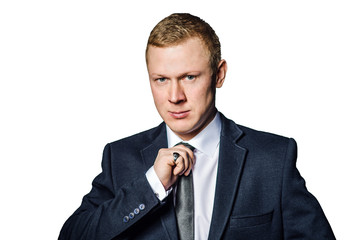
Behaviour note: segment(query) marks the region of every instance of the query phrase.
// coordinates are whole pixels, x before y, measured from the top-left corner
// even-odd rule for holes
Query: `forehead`
[[[147,61],[149,56],[153,51],[149,50],[159,49],[159,51],[169,49],[184,48],[190,48],[194,47],[198,49],[197,50],[202,52],[203,54],[207,54],[207,57],[210,57],[210,53],[209,49],[201,38],[196,36],[196,37],[185,38],[185,39],[177,41],[173,43],[165,44],[159,46],[157,45],[153,45],[149,44],[147,47],[146,52],[146,59]],[[150,54],[149,51],[151,52]]]
[[[147,50],[147,54],[146,58],[147,62],[148,70],[156,69],[185,68],[189,68],[192,66],[197,68],[207,66],[209,65],[210,55],[203,41],[198,38],[190,38],[178,44],[164,47],[157,47],[150,45]]]

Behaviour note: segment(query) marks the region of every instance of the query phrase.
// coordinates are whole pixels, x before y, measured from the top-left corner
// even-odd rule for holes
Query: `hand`
[[[154,169],[162,184],[167,191],[176,181],[179,176],[183,175],[188,176],[190,173],[195,162],[195,157],[193,152],[188,148],[183,145],[178,145],[171,148],[164,149],[160,149],[154,163]],[[176,152],[180,155],[176,161],[174,161],[173,153]]]

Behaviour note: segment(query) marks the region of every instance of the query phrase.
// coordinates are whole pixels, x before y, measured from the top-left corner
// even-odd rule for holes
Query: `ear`
[[[225,80],[227,69],[227,64],[225,60],[223,59],[219,62],[218,66],[218,70],[216,76],[216,85],[215,83],[216,88],[221,88]]]

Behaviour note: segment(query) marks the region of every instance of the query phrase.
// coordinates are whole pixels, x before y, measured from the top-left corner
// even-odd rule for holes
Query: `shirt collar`
[[[182,141],[190,144],[198,150],[211,157],[213,156],[217,148],[220,141],[221,125],[221,121],[219,112],[218,111],[213,120],[198,134],[189,141],[184,141],[179,137],[166,125],[168,144],[169,147],[171,147]]]

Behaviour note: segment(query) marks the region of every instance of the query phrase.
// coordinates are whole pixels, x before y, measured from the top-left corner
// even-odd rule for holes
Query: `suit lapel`
[[[219,160],[215,194],[214,205],[211,224],[210,226],[209,239],[220,239],[224,231],[229,218],[238,188],[247,150],[239,146],[238,146],[236,142],[242,134],[242,132],[235,123],[221,115],[222,119],[222,130],[220,140]]]
[[[144,147],[141,151],[142,158],[143,158],[146,169],[146,171],[153,165],[158,153],[159,149],[163,148],[167,148],[166,126],[163,122],[161,125],[157,127],[152,135],[150,135],[148,139],[144,139],[144,141],[148,143],[145,148]]]
[[[166,128],[164,123],[159,126],[157,130],[154,134],[150,139],[150,144],[141,151],[141,154],[143,158],[145,166],[146,166],[146,170],[153,166],[155,160],[157,156],[158,152],[160,148],[168,148],[167,144]],[[161,218],[162,224],[166,231],[168,238],[173,240],[177,240],[177,229],[175,213],[173,202],[173,194],[171,193],[167,198],[163,204],[162,202],[162,210]]]

